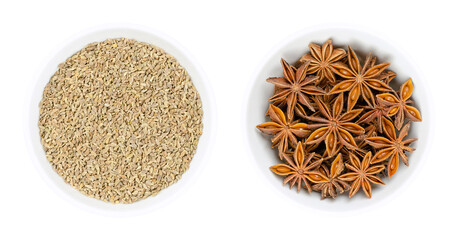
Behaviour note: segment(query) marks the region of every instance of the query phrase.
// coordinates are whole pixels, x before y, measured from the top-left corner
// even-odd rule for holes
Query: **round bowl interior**
[[[277,191],[300,204],[314,209],[332,212],[344,212],[361,210],[373,206],[393,197],[403,189],[412,179],[426,159],[426,152],[431,133],[430,104],[424,80],[412,62],[402,51],[379,37],[357,29],[346,27],[318,27],[313,29],[307,29],[288,38],[271,50],[255,72],[245,103],[247,103],[243,119],[247,142],[246,146],[266,183]],[[309,42],[320,44],[331,38],[334,46],[346,48],[348,44],[358,53],[362,54],[371,52],[378,57],[378,61],[387,61],[392,63],[389,69],[397,73],[397,77],[391,82],[395,89],[399,87],[401,83],[411,77],[414,84],[414,90],[412,98],[422,114],[423,122],[413,122],[409,136],[420,139],[412,145],[417,149],[409,157],[410,166],[408,168],[401,162],[397,173],[390,179],[384,178],[386,186],[373,186],[372,198],[368,199],[361,191],[352,198],[348,199],[348,192],[343,196],[339,196],[335,199],[320,200],[319,192],[308,194],[305,189],[299,193],[282,184],[283,178],[271,172],[269,167],[279,163],[278,156],[276,150],[271,148],[270,137],[262,135],[255,126],[270,120],[265,115],[269,104],[267,99],[273,94],[273,85],[265,81],[268,77],[283,76],[280,61],[281,57],[292,64],[308,51]]]
[[[210,148],[213,141],[215,129],[215,110],[213,97],[210,84],[201,68],[187,51],[172,39],[159,32],[139,26],[125,25],[103,26],[80,34],[72,39],[53,55],[43,68],[31,93],[31,102],[28,110],[27,129],[29,148],[37,168],[46,181],[62,196],[75,204],[93,211],[108,214],[136,214],[159,207],[169,202],[190,183],[195,179],[202,167],[206,153]],[[203,110],[203,133],[200,138],[197,149],[189,168],[176,183],[163,190],[155,196],[129,204],[111,204],[84,195],[66,183],[53,169],[46,158],[45,153],[40,142],[38,126],[39,110],[38,106],[45,86],[56,71],[59,64],[90,43],[105,40],[109,38],[121,38],[119,37],[130,38],[160,47],[176,58],[181,65],[187,70],[201,98]]]

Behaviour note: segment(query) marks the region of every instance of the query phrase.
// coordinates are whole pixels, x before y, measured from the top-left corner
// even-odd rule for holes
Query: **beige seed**
[[[90,44],[63,62],[45,87],[40,105],[39,129],[42,143],[47,158],[58,174],[68,183],[86,195],[112,203],[130,203],[155,195],[163,189],[176,182],[187,169],[194,154],[202,131],[202,106],[199,95],[186,71],[174,58],[155,46],[130,39],[118,38]]]

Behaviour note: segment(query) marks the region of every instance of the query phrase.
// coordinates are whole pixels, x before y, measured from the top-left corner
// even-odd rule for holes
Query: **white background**
[[[272,3],[264,1],[161,1],[33,1],[28,2],[4,1],[0,4],[0,74],[1,78],[0,97],[1,112],[0,127],[0,239],[97,239],[232,239],[236,238],[277,239],[331,239],[395,239],[421,237],[435,237],[456,238],[457,195],[456,190],[458,163],[455,149],[457,141],[456,109],[458,81],[456,72],[458,51],[456,45],[458,15],[451,1],[429,1],[425,4],[415,1],[280,1]],[[117,22],[141,24],[161,31],[176,39],[196,57],[212,82],[218,110],[218,133],[214,150],[197,181],[174,201],[162,208],[139,216],[121,218],[101,216],[76,207],[59,196],[41,179],[28,156],[24,141],[23,120],[28,85],[34,84],[40,64],[56,46],[78,32],[100,24]],[[296,31],[321,23],[343,23],[371,28],[403,49],[415,60],[429,82],[435,110],[436,130],[430,157],[413,183],[401,194],[392,201],[369,211],[353,215],[337,216],[311,211],[281,196],[259,178],[254,165],[242,146],[241,113],[245,91],[253,71],[262,58],[275,44]]]

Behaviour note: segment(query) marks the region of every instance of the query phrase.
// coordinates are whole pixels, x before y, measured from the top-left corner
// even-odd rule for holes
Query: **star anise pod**
[[[379,103],[373,107],[365,107],[366,109],[370,109],[370,110],[366,112],[361,116],[359,120],[356,121],[356,124],[360,124],[364,123],[369,124],[373,121],[376,120],[376,125],[377,129],[379,132],[383,132],[382,121],[382,117],[388,117],[388,114],[389,108]],[[378,102],[378,98],[377,101]]]
[[[343,95],[341,94],[335,99],[331,113],[327,105],[323,103],[320,99],[315,99],[322,117],[316,116],[306,116],[308,120],[318,123],[309,124],[308,128],[315,129],[313,133],[308,138],[306,141],[307,144],[314,144],[325,140],[326,150],[329,156],[333,156],[336,152],[337,147],[339,142],[351,149],[356,148],[357,146],[351,133],[358,134],[364,134],[364,128],[350,121],[359,115],[363,109],[357,109],[349,111],[342,115],[343,103]]]
[[[340,180],[347,181],[352,183],[349,194],[350,198],[356,194],[359,190],[362,187],[367,197],[371,198],[371,192],[372,190],[371,183],[384,185],[385,184],[376,174],[382,171],[385,167],[382,165],[376,165],[370,166],[372,156],[372,152],[368,152],[364,157],[362,163],[355,154],[350,154],[350,164],[345,164],[346,168],[350,170],[350,172],[344,174],[339,177]]]
[[[388,165],[388,176],[390,177],[394,175],[398,168],[399,164],[399,157],[403,160],[404,164],[408,166],[408,158],[405,153],[405,151],[412,152],[416,150],[408,145],[417,140],[417,139],[404,139],[408,134],[410,126],[410,121],[400,130],[399,135],[400,136],[396,136],[396,131],[391,121],[386,118],[383,118],[383,125],[384,133],[388,138],[378,136],[365,139],[369,144],[375,148],[380,149],[374,156],[371,163],[377,163],[382,162],[389,158]]]
[[[314,171],[314,170],[321,165],[321,161],[316,161],[312,163],[311,160],[315,154],[313,153],[306,155],[304,152],[301,142],[298,142],[297,146],[292,159],[286,154],[284,154],[284,158],[288,164],[278,164],[269,168],[278,175],[287,176],[284,180],[283,184],[289,183],[291,188],[295,185],[297,185],[297,192],[301,192],[300,191],[303,182],[306,189],[311,193],[312,189],[309,181],[315,183],[319,183],[326,180],[325,176],[318,172]]]
[[[313,185],[312,189],[315,191],[321,192],[321,200],[328,197],[336,198],[337,192],[341,194],[349,189],[350,185],[343,181],[338,178],[345,167],[342,160],[342,155],[338,154],[334,161],[333,160],[330,172],[327,167],[323,165],[318,169],[323,175],[327,177],[326,181]]]
[[[349,45],[348,62],[349,67],[342,63],[337,64],[332,67],[335,73],[346,79],[337,84],[329,93],[330,94],[345,92],[349,91],[347,109],[350,110],[354,107],[361,95],[362,95],[364,100],[371,106],[375,106],[375,98],[371,89],[373,89],[384,92],[392,90],[389,86],[377,78],[391,63],[383,63],[371,67],[373,61],[370,55],[366,58],[365,65],[361,67],[360,63],[356,54]]]
[[[328,40],[321,46],[314,43],[309,44],[310,53],[303,56],[299,59],[298,63],[301,64],[310,61],[310,64],[308,72],[311,74],[317,73],[316,74],[319,78],[317,82],[321,82],[324,78],[331,82],[335,82],[336,81],[334,73],[332,69],[333,66],[344,58],[346,54],[345,50],[341,48],[334,49],[332,44],[332,40]]]
[[[312,160],[326,160],[328,159],[324,156],[321,156],[321,155],[315,152],[319,144],[311,145],[302,144],[303,150],[306,153],[315,153],[315,154]],[[294,153],[296,148],[293,148],[295,149],[285,151],[283,154],[283,158],[285,155],[291,158],[293,158]],[[297,145],[296,146],[297,148]]]
[[[386,69],[377,77],[377,78],[388,85],[397,75],[396,73],[390,70]],[[376,58],[377,57],[373,56],[371,61],[369,65],[369,69],[370,68],[374,67],[376,62]]]
[[[271,104],[269,107],[267,114],[273,122],[268,122],[258,125],[257,128],[263,133],[269,135],[274,135],[271,140],[272,142],[272,147],[278,147],[280,158],[282,158],[282,154],[288,150],[290,146],[296,146],[298,142],[297,137],[302,138],[306,137],[309,132],[307,125],[305,123],[301,123],[297,121],[291,121],[291,119],[285,117],[285,116],[281,109]]]
[[[394,95],[390,93],[386,93],[378,94],[377,97],[380,101],[382,105],[383,104],[389,108],[388,112],[388,116],[396,115],[395,121],[395,125],[398,130],[403,126],[405,117],[412,121],[421,121],[421,115],[419,111],[414,107],[406,104],[413,103],[409,99],[412,94],[413,90],[413,86],[411,78],[401,86],[399,94],[394,91]]]
[[[365,128],[364,127],[365,131],[364,134],[360,135],[355,138],[356,144],[357,142],[358,149],[363,149],[366,145],[367,147],[367,143],[365,140],[370,137],[375,137],[377,134],[376,130],[377,130],[376,126],[374,125],[370,125]]]
[[[278,78],[268,78],[267,82],[273,83],[277,88],[277,93],[272,96],[268,101],[274,102],[281,101],[285,101],[287,105],[287,117],[292,118],[295,110],[299,111],[300,115],[306,116],[304,110],[298,109],[296,108],[300,107],[299,103],[307,106],[310,110],[315,111],[308,96],[309,95],[322,95],[327,93],[321,89],[315,86],[314,83],[318,78],[317,76],[307,76],[307,70],[310,62],[306,62],[303,64],[296,70],[283,59],[281,61],[283,69],[283,73],[284,77]]]
[[[378,78],[382,81],[388,85],[397,75],[395,72],[388,70],[386,70],[384,71],[380,74]]]
[[[349,149],[345,147],[341,149],[344,154],[345,152],[347,156],[351,153],[355,154],[361,157],[364,157],[367,152],[371,150],[371,146],[365,141],[367,138],[377,136],[376,129],[375,125],[370,125],[365,128],[365,133],[354,138],[357,145],[357,148],[353,149]]]

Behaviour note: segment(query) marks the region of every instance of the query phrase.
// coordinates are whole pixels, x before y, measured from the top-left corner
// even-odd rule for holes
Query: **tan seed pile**
[[[186,71],[174,58],[155,46],[129,39],[119,38],[90,44],[62,63],[45,88],[40,106],[39,128],[41,139],[47,158],[59,175],[75,188],[88,196],[114,203],[131,203],[156,194],[163,189],[176,182],[188,168],[195,152],[202,129],[202,107],[199,95]]]

